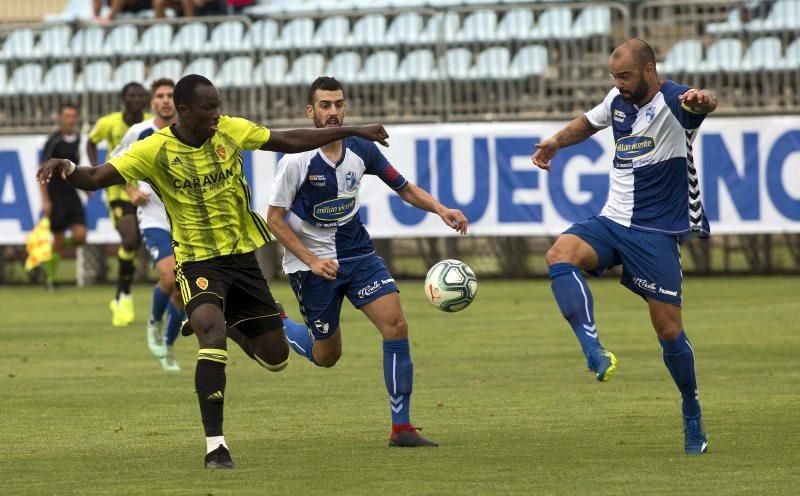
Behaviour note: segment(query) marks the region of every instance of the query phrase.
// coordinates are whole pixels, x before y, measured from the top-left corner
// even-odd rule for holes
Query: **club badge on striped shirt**
[[[219,159],[224,161],[226,159],[227,153],[225,148],[222,144],[218,144],[215,149],[215,151]]]

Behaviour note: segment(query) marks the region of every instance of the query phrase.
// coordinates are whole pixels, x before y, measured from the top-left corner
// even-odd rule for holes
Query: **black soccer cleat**
[[[395,433],[389,438],[389,447],[439,447],[438,443],[421,436],[417,430],[412,427],[411,429],[399,431]]]
[[[231,458],[229,450],[223,445],[219,445],[216,449],[209,453],[205,457],[205,468],[210,469],[233,469],[235,466]]]

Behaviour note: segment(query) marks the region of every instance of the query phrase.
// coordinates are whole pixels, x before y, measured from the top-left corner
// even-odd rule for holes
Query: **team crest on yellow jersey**
[[[208,286],[208,281],[205,277],[200,277],[195,280],[197,286],[202,290],[206,290]]]
[[[218,144],[215,149],[215,151],[217,155],[220,160],[226,160],[227,154],[225,147],[221,144]]]

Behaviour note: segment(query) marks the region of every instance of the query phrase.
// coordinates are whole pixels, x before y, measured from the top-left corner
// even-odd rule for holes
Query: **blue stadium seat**
[[[234,88],[247,87],[253,85],[253,62],[251,58],[246,56],[237,56],[226,60],[222,65],[213,80],[216,85],[223,88]]]
[[[216,63],[212,58],[206,57],[200,57],[202,58],[197,58],[188,63],[184,69],[182,76],[185,76],[189,74],[198,74],[210,79],[213,83],[216,72]]]
[[[2,52],[0,52],[0,59],[4,60],[8,60],[16,58],[26,58],[34,51],[34,34],[32,30],[27,28],[13,30],[7,37],[3,46]]]
[[[350,30],[350,23],[348,17],[341,15],[334,15],[325,18],[316,30],[311,41],[311,46],[319,48],[326,47],[332,47],[346,45]]]
[[[742,44],[740,40],[731,38],[723,38],[713,43],[707,50],[705,60],[703,61],[701,70],[704,72],[736,72],[741,69],[742,51]]]
[[[496,32],[497,38],[501,40],[514,40],[527,39],[534,26],[534,19],[533,12],[528,8],[515,8],[507,12],[498,25]]]
[[[700,40],[690,39],[688,40],[682,40],[674,44],[670,49],[662,63],[657,64],[657,70],[666,74],[673,74],[685,72],[698,72],[702,71],[703,52],[703,47]]]
[[[83,69],[83,72],[77,77],[75,87],[76,92],[90,91],[91,92],[98,92],[119,91],[122,86],[116,87],[112,86],[111,82],[112,78],[112,68],[109,62],[105,61],[98,61],[87,64]]]
[[[398,54],[393,51],[386,50],[374,52],[365,60],[362,72],[359,79],[366,82],[384,82],[397,80],[398,60]]]
[[[139,55],[166,55],[180,53],[173,45],[173,33],[172,26],[168,24],[157,23],[148,27],[142,34],[135,50]]]
[[[33,56],[38,58],[55,57],[63,57],[69,55],[69,43],[71,35],[71,29],[67,26],[61,25],[52,27],[42,32],[36,45],[33,51]]]
[[[514,78],[522,78],[543,75],[548,65],[548,52],[546,47],[538,45],[530,45],[522,48],[516,53],[510,64],[510,76]]]
[[[181,61],[176,59],[161,59],[150,67],[149,76],[149,81],[153,81],[160,78],[169,78],[176,82],[179,80],[183,72],[183,65]]]
[[[209,41],[205,45],[202,51],[209,53],[237,52],[246,48],[243,41],[244,35],[244,26],[240,21],[232,20],[228,20],[217,25],[211,32]]]
[[[66,62],[53,65],[44,75],[41,86],[36,89],[37,93],[45,94],[49,93],[60,94],[69,94],[74,92],[75,82],[75,76],[73,62]]]
[[[135,53],[136,48],[138,41],[138,33],[136,27],[130,24],[123,24],[115,27],[108,32],[103,43],[102,53],[108,56],[120,54],[125,55]]]
[[[329,62],[323,72],[325,75],[334,76],[339,80],[346,84],[350,81],[356,81],[362,66],[361,57],[357,52],[343,52],[335,55]]]
[[[197,53],[202,52],[205,47],[208,37],[208,30],[205,24],[198,22],[191,22],[182,26],[175,35],[173,39],[171,48],[179,53]]]
[[[574,37],[583,38],[598,35],[607,35],[611,33],[611,8],[603,6],[589,6],[580,11],[572,27],[572,33]]]
[[[272,19],[260,19],[251,25],[250,29],[244,37],[243,44],[245,48],[264,49],[272,47],[276,45],[279,38],[279,27],[277,22]]]
[[[407,54],[400,63],[397,72],[396,76],[399,81],[412,81],[417,80],[424,81],[437,79],[438,75],[434,53],[428,49],[418,49]]]
[[[738,7],[732,7],[725,21],[706,24],[706,30],[707,34],[720,35],[730,34],[744,31],[744,26],[741,19],[740,9]]]
[[[126,84],[130,82],[137,82],[144,85],[145,83],[145,63],[141,60],[128,60],[117,66],[114,70],[110,85],[114,88],[120,89]]]
[[[357,20],[353,27],[352,33],[348,41],[349,46],[371,46],[379,43],[383,41],[387,30],[386,19],[383,15],[372,14],[361,17]]]
[[[386,33],[385,39],[386,43],[391,45],[402,44],[414,44],[419,40],[424,28],[424,21],[421,14],[414,12],[400,14],[393,20]]]
[[[504,47],[490,47],[478,54],[475,64],[469,71],[469,77],[479,79],[505,79],[509,77],[510,71],[510,62],[511,58],[508,48]]]
[[[565,7],[551,7],[545,11],[540,15],[537,23],[530,35],[530,39],[543,40],[548,40],[552,38],[558,38],[562,39],[571,37],[572,19],[572,13],[570,9]]]
[[[286,83],[291,84],[308,85],[314,80],[321,75],[324,68],[325,61],[322,54],[312,53],[303,55],[296,59],[293,63],[290,71],[286,76]]]
[[[754,19],[745,24],[746,31],[759,33],[777,31],[800,29],[800,0],[779,0],[774,3],[765,19]]]
[[[754,40],[748,48],[742,58],[741,69],[745,71],[777,70],[784,68],[784,61],[782,55],[782,45],[781,40],[777,37],[765,37]]]
[[[264,58],[262,61],[258,63],[254,71],[254,84],[259,85],[265,84],[272,85],[277,85],[284,84],[288,70],[288,63],[287,58],[283,55],[273,55]]]
[[[454,36],[454,41],[465,41],[469,42],[480,41],[488,41],[495,38],[497,27],[497,15],[495,11],[491,10],[477,10],[466,17],[460,30]]]
[[[472,52],[465,48],[456,48],[448,50],[445,54],[443,61],[440,60],[441,71],[444,76],[450,79],[467,79],[469,71],[472,65]]]
[[[77,57],[84,56],[99,56],[103,55],[102,47],[105,34],[103,28],[98,26],[89,26],[80,30],[73,35],[71,40],[70,45],[72,55]]]

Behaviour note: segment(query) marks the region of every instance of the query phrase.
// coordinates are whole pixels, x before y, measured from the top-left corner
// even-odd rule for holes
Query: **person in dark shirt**
[[[73,246],[79,246],[85,243],[87,230],[86,225],[84,206],[75,188],[59,177],[45,185],[41,186],[43,216],[49,218],[54,236],[52,257],[46,267],[46,282],[49,288],[55,288],[58,282],[58,267],[63,249]],[[80,135],[78,131],[79,113],[78,108],[72,104],[66,103],[60,107],[58,122],[59,128],[49,136],[42,151],[40,164],[52,158],[68,159],[76,163],[80,162]],[[68,228],[73,236],[68,239],[65,234]]]

